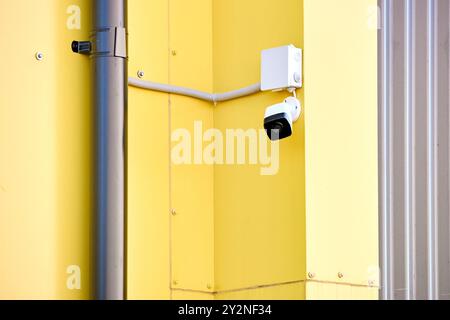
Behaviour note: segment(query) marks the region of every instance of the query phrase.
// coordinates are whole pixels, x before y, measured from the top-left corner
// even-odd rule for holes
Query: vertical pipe
[[[427,236],[428,258],[428,298],[431,300],[436,300],[439,298],[438,291],[438,252],[437,248],[438,244],[437,237],[438,233],[437,222],[436,179],[436,125],[436,88],[435,84],[436,70],[436,53],[437,13],[435,0],[428,0],[427,14],[428,18],[427,36],[428,38],[427,48],[428,62],[427,70],[428,74],[427,81],[427,91],[428,95],[427,102],[427,118],[428,124],[427,137],[428,141],[427,152],[427,196],[428,200],[427,207]]]
[[[102,300],[122,300],[124,296],[124,240],[125,207],[124,202],[125,194],[124,179],[125,161],[124,140],[125,118],[125,109],[127,105],[127,60],[126,55],[117,55],[118,49],[123,49],[124,42],[118,42],[118,33],[123,34],[127,27],[126,14],[127,0],[95,0],[94,11],[94,53],[92,57],[95,90],[94,91],[96,138],[96,254],[96,298]]]
[[[443,240],[443,246],[447,251],[447,257],[450,257],[450,197],[447,197],[446,202],[447,200],[447,210],[446,214],[448,219],[449,219],[446,231],[447,238],[445,242]],[[447,41],[445,49],[448,53],[450,53],[450,6],[449,2],[448,9],[445,20],[447,24]],[[446,147],[447,153],[447,159],[450,159],[450,128],[448,128],[448,139]],[[447,61],[448,65],[447,74],[449,77],[447,80],[447,86],[450,87],[450,55],[447,54]],[[450,123],[450,90],[448,90],[447,93],[448,104],[445,107],[449,108],[447,118],[449,125]],[[447,178],[449,183],[448,187],[450,192],[450,167],[447,167],[450,165],[450,161],[446,164],[449,174]],[[443,292],[446,296],[442,299],[450,299],[450,292],[447,287],[447,292]],[[450,272],[450,265],[446,264],[447,271]],[[445,264],[445,261],[440,262]],[[445,167],[445,164],[442,166]]]
[[[415,8],[413,0],[405,0],[405,169],[405,247],[405,270],[406,300],[414,300],[416,296],[415,291],[415,248],[414,244],[415,240],[415,230],[413,194],[413,133],[414,109],[413,100],[414,102],[413,87],[414,76],[413,67],[413,54],[414,50],[413,39],[414,39],[413,32]]]
[[[382,54],[382,65],[383,73],[382,88],[383,92],[382,111],[382,171],[382,182],[383,186],[382,205],[382,296],[383,300],[390,300],[394,299],[393,282],[393,241],[392,237],[393,233],[392,204],[392,164],[392,137],[391,133],[392,123],[392,65],[392,29],[391,24],[392,0],[383,0],[382,6],[383,19],[382,41],[383,45]]]

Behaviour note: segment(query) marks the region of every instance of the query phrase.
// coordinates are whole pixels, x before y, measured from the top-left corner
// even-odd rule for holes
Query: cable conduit
[[[227,101],[251,95],[257,93],[261,91],[261,86],[259,83],[240,89],[224,93],[215,94],[201,91],[184,87],[176,86],[141,80],[133,78],[129,78],[129,85],[135,87],[143,89],[174,94],[191,97],[198,99],[215,103]]]

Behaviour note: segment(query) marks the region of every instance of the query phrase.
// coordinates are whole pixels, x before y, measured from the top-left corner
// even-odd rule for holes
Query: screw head
[[[176,50],[172,50],[171,52],[172,56],[176,56],[177,55],[177,51]]]
[[[311,279],[315,278],[316,274],[312,272],[309,272],[308,275],[309,278]]]
[[[177,286],[178,285],[178,281],[174,280],[173,283],[174,286]]]
[[[175,216],[177,215],[177,213],[175,209],[172,209],[171,212],[172,215]]]
[[[340,279],[344,278],[344,274],[341,272],[338,273],[338,278]]]
[[[211,284],[207,284],[207,289],[210,290],[212,289],[212,285]]]
[[[375,286],[375,281],[373,280],[369,280],[368,283],[369,286],[371,287]]]
[[[140,69],[137,73],[137,75],[139,78],[143,78],[145,74],[145,72],[141,70]]]
[[[44,57],[43,53],[41,52],[37,52],[35,55],[35,57],[38,61],[42,61]]]

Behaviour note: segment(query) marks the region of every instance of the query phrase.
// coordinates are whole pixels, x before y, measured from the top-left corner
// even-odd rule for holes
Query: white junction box
[[[261,62],[261,91],[267,91],[271,90],[274,91],[289,89],[302,88],[302,50],[292,45],[280,47],[264,50],[262,51]]]

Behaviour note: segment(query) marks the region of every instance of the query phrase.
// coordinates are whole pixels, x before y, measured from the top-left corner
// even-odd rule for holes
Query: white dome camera
[[[298,120],[302,112],[301,107],[301,103],[297,98],[293,97],[288,97],[281,103],[271,106],[266,109],[264,121],[264,127],[267,133],[270,140],[275,141],[283,139],[288,137],[292,135],[293,131],[293,123]]]

